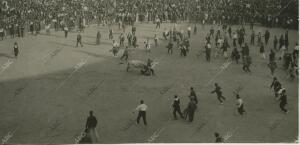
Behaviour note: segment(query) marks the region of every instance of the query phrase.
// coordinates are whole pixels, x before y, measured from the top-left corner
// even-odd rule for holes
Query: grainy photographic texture
[[[298,83],[299,29],[298,0],[0,0],[0,145],[13,144],[76,144],[151,143],[293,143],[298,141]]]

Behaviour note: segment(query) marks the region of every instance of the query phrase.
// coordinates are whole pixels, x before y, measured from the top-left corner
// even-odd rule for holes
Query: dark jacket
[[[221,143],[225,141],[224,140],[222,137],[217,137],[215,142],[217,143]]]
[[[81,41],[82,38],[80,34],[78,34],[77,37],[77,41]]]
[[[194,98],[196,105],[198,102],[197,96],[194,90],[191,90],[190,95],[189,97],[193,97],[193,100]]]
[[[221,95],[222,94],[221,87],[217,86],[216,86],[215,90],[210,93],[216,93],[217,95]]]
[[[277,91],[278,89],[281,85],[279,81],[275,80],[274,80],[271,85],[270,87],[272,87],[270,88],[274,87],[274,91]]]
[[[101,33],[99,32],[97,32],[97,38],[100,39],[101,37]]]
[[[287,104],[287,95],[286,94],[282,94],[280,98],[281,103],[283,104]]]
[[[180,106],[180,99],[178,98],[176,99],[174,99],[174,101],[172,105],[174,108],[179,108]]]
[[[94,128],[97,126],[97,120],[95,116],[90,116],[87,118],[86,127],[87,129]]]
[[[190,101],[188,105],[188,108],[187,108],[189,112],[194,112],[197,108],[196,102],[194,101]]]

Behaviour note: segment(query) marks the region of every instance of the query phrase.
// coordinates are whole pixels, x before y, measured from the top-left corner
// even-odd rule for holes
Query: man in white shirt
[[[154,36],[155,47],[159,46],[158,45],[158,38],[156,33]]]
[[[50,35],[50,30],[51,24],[47,24],[45,27],[47,35]]]
[[[238,94],[236,94],[236,97],[237,101],[236,99],[237,105],[237,110],[240,115],[243,115],[245,113],[243,100],[242,100]]]
[[[135,110],[136,111],[140,112],[138,114],[137,121],[137,123],[138,125],[141,117],[143,118],[144,125],[147,125],[146,116],[146,112],[147,108],[148,108],[146,104],[145,105],[143,100],[140,101],[140,106],[139,104]]]
[[[211,55],[211,46],[210,42],[208,42],[205,47],[206,59],[208,61],[210,61]]]
[[[58,26],[57,21],[58,20],[54,19],[52,21],[54,24],[55,31],[58,31]],[[31,23],[33,22],[29,22]],[[32,24],[30,24],[30,25],[31,25]]]
[[[192,30],[191,26],[188,26],[187,30],[188,34],[188,38],[192,37],[191,36],[191,30]]]
[[[115,56],[116,57],[119,50],[119,43],[114,40],[113,40],[112,44],[113,48],[112,47],[113,56]]]
[[[281,49],[280,47],[281,53],[281,55],[279,59],[280,59],[280,60],[284,58],[284,56],[287,51],[286,46],[284,45],[282,45]]]
[[[171,33],[165,28],[163,34],[163,38],[164,36],[165,40],[167,40],[167,36]]]
[[[157,17],[156,22],[156,29],[160,29],[160,24],[161,22],[159,17]]]
[[[69,29],[68,28],[65,24],[64,28],[65,38],[67,38]]]
[[[238,37],[237,33],[234,32],[233,35],[233,46],[236,47],[236,40],[237,42]]]

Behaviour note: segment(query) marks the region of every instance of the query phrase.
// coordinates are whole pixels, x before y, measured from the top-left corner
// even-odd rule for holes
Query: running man
[[[210,93],[216,93],[217,95],[218,101],[219,99],[220,104],[223,104],[223,101],[227,100],[226,99],[222,94],[221,88],[216,82],[215,84],[215,90],[214,90]]]

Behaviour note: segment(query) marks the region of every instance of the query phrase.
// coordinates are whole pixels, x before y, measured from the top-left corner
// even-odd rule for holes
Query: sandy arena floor
[[[280,111],[278,101],[274,98],[272,90],[268,88],[272,81],[267,64],[268,60],[264,60],[259,56],[259,46],[250,46],[250,52],[253,62],[251,68],[253,72],[251,76],[243,72],[242,65],[233,63],[221,72],[221,67],[226,61],[222,58],[213,59],[210,63],[206,62],[204,53],[197,59],[196,54],[199,50],[204,48],[204,37],[208,32],[211,26],[198,26],[198,35],[192,35],[191,42],[191,51],[186,58],[180,57],[177,49],[172,56],[167,54],[166,42],[162,37],[162,33],[165,27],[169,28],[172,24],[162,24],[162,28],[155,32],[155,24],[137,24],[137,34],[140,47],[132,52],[130,59],[138,59],[144,61],[148,58],[156,59],[160,63],[155,67],[156,77],[142,76],[137,69],[126,72],[126,65],[120,64],[120,59],[112,56],[111,51],[111,42],[108,38],[108,31],[106,27],[89,26],[83,34],[84,47],[74,47],[77,33],[70,33],[68,38],[64,38],[63,32],[53,32],[49,37],[42,31],[42,35],[34,36],[28,35],[24,38],[8,39],[0,42],[0,92],[1,96],[0,107],[0,138],[6,136],[8,132],[15,131],[13,136],[9,139],[9,143],[65,143],[72,144],[77,136],[84,130],[86,118],[92,109],[98,120],[98,131],[100,135],[100,143],[195,143],[214,142],[214,132],[218,132],[224,136],[229,135],[227,142],[294,142],[298,135],[298,80],[290,81],[286,79],[286,74],[282,69],[281,62],[278,62],[279,68],[275,74],[287,90],[288,100],[288,107],[290,111],[287,115]],[[195,120],[192,124],[182,120],[173,120],[171,104],[175,93],[181,97],[182,108],[187,107],[189,90],[192,85],[195,89],[199,100],[198,110],[195,115]],[[137,114],[132,114],[132,110],[138,105],[140,99],[144,99],[149,108],[147,116],[149,126],[146,127],[142,124],[136,126],[135,121]],[[235,97],[232,92],[239,86],[243,88],[240,94],[244,101],[247,114],[242,117],[237,115],[235,111]],[[153,47],[151,54],[145,52],[143,43],[148,36],[152,41],[155,33],[160,37],[158,48]],[[215,81],[219,83],[223,90],[223,94],[227,99],[224,105],[220,105],[215,94],[209,94],[214,88]],[[273,45],[273,39],[274,35],[284,34],[285,29],[270,29],[271,35],[270,43],[266,48],[267,56]],[[298,40],[298,31],[289,30],[290,50]],[[15,41],[19,42],[20,54],[17,60],[13,58],[12,48]],[[101,46],[95,45],[97,29],[101,31],[102,35]],[[121,31],[114,25],[115,33],[114,37],[118,38]],[[264,32],[267,28],[255,26],[254,30]],[[250,31],[247,25],[247,36],[246,40],[249,45],[250,37]],[[180,24],[184,29],[186,29],[187,24]],[[132,28],[127,28],[127,33]],[[233,31],[238,27],[234,26]]]

